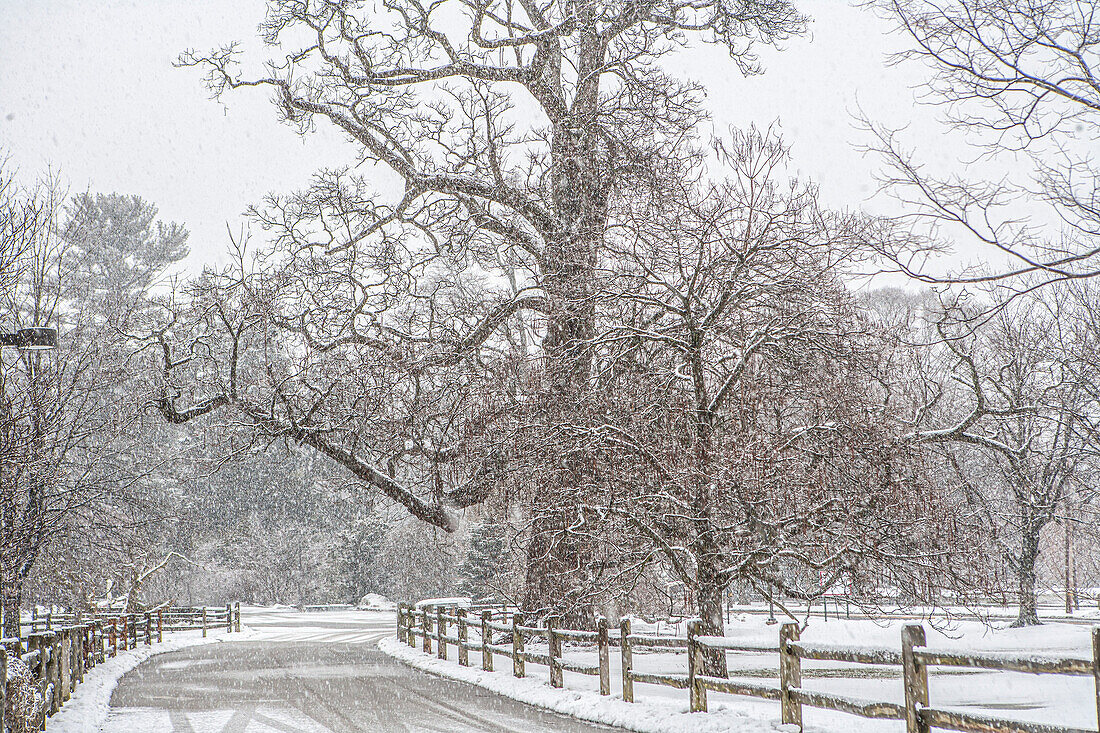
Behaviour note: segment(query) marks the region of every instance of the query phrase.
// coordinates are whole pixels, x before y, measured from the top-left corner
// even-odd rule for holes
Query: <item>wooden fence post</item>
[[[405,641],[403,634],[404,604],[399,602],[397,605],[396,613],[397,629],[397,638],[400,643]]]
[[[87,637],[87,625],[81,622],[74,631],[74,673],[75,685],[83,682],[86,654],[88,648]]]
[[[547,632],[549,663],[549,670],[550,686],[557,688],[563,688],[563,677],[561,641],[560,637],[556,632],[556,620],[553,618],[548,618],[546,622]]]
[[[632,652],[629,637],[631,630],[631,625],[630,620],[623,618],[620,624],[620,642],[622,669],[622,696],[624,701],[634,703],[633,689],[632,668]]]
[[[28,632],[27,641],[24,649],[25,653],[33,652],[37,647],[37,634],[33,630]],[[17,646],[15,651],[18,653],[19,649]],[[35,672],[32,668],[31,673]]]
[[[58,687],[57,694],[59,707],[69,699],[69,689],[71,674],[71,634],[68,628],[63,627],[59,630],[58,637],[59,658],[58,665]]]
[[[1093,665],[1094,687],[1095,693],[1098,724],[1100,724],[1100,627],[1093,627],[1092,632]]]
[[[523,615],[518,613],[513,615],[512,623],[513,633],[512,639],[513,653],[513,672],[515,677],[520,678],[525,677],[525,667],[524,644],[523,633],[520,628],[523,623]]]
[[[163,640],[163,609],[159,609],[157,613],[157,642],[162,644]]]
[[[39,637],[32,627],[28,634],[25,650],[28,654],[40,648]],[[41,652],[39,652],[38,662],[29,668],[33,681],[36,686],[41,677],[41,673],[43,669],[41,658]]]
[[[76,683],[83,683],[84,667],[86,658],[87,642],[87,625],[81,622],[74,631],[74,674]]]
[[[406,611],[407,628],[406,629],[406,638],[408,645],[412,648],[416,648],[416,634],[415,629],[417,622],[414,608],[410,605]]]
[[[59,711],[65,701],[67,692],[67,668],[68,664],[67,643],[68,633],[62,628],[58,631],[55,643],[56,647],[58,660],[57,664],[56,673],[57,684],[55,686],[55,712]]]
[[[241,631],[240,626],[241,617],[240,608],[240,601],[235,602],[235,622],[234,624],[235,632],[238,633]]]
[[[458,661],[461,666],[469,666],[467,643],[468,636],[467,619],[467,609],[460,608],[456,610],[458,634]]]
[[[492,610],[484,609],[481,615],[481,632],[482,654],[482,666],[484,671],[493,671],[493,659],[492,650],[490,646],[492,642],[492,631],[489,627],[492,614]]]
[[[65,640],[63,644],[64,650],[63,657],[65,665],[65,676],[63,692],[63,702],[68,701],[70,699],[75,687],[77,665],[77,647],[76,628],[71,626],[65,629],[64,636]]]
[[[597,640],[599,667],[600,694],[604,696],[610,695],[609,662],[609,651],[608,622],[606,617],[600,616],[596,620],[597,630]]]
[[[83,682],[85,651],[87,647],[86,642],[86,627],[83,623],[75,628],[73,633],[74,659],[73,671],[74,675],[74,689],[77,684]]]
[[[798,623],[785,623],[780,627],[779,638],[779,654],[782,718],[782,723],[796,725],[802,730],[802,708],[801,703],[795,700],[791,690],[801,688],[801,658],[788,647],[789,642],[797,642],[800,638],[800,631]]]
[[[436,624],[437,646],[437,657],[443,660],[447,660],[447,646],[445,638],[445,634],[447,626],[447,616],[442,606],[436,606]]]
[[[31,669],[33,686],[41,693],[44,693],[46,685],[46,671],[47,669],[44,657],[44,646],[41,639],[35,639],[34,644],[39,649],[38,662],[36,666]],[[41,730],[45,729],[46,711],[49,705],[44,702],[39,718],[37,720],[37,728]],[[28,646],[32,640],[28,636]]]
[[[202,626],[202,637],[205,638],[207,637],[207,627],[208,623],[207,608],[204,606],[202,609],[202,616],[201,620]]]
[[[79,682],[83,683],[84,674],[93,664],[90,660],[90,654],[92,647],[91,637],[93,629],[91,622],[82,625],[81,630],[81,648],[79,674]]]
[[[86,630],[83,624],[79,624],[73,631],[73,678],[72,687],[74,690],[76,686],[83,681],[83,665],[86,636]]]
[[[702,622],[698,619],[689,621],[687,625],[688,643],[688,680],[691,712],[707,712],[707,691],[700,678],[704,668],[704,657],[703,646],[696,640],[702,629]]]
[[[86,672],[96,666],[97,662],[95,653],[96,635],[96,622],[92,620],[88,622],[87,629],[86,658],[86,663],[85,670]]]
[[[929,728],[921,714],[921,709],[928,706],[929,698],[926,666],[917,660],[914,654],[914,647],[923,647],[926,643],[925,631],[921,625],[906,625],[902,631],[902,662],[905,702],[905,720],[907,733],[928,733]]]
[[[49,702],[51,715],[55,713],[60,709],[61,682],[61,643],[60,634],[51,632],[50,661],[47,668],[49,681],[53,686],[51,698]]]
[[[0,731],[7,731],[5,719],[6,703],[7,669],[7,651],[4,647],[0,646]]]
[[[226,611],[226,617],[227,633],[233,633],[232,612],[232,604],[227,602]]]
[[[48,647],[49,638],[45,634],[49,632],[45,632],[37,635],[37,647],[39,651],[39,662],[37,668],[36,680],[43,681],[48,685],[49,675],[49,667],[47,655],[50,651]],[[43,715],[41,723],[42,728],[44,728],[45,722],[45,713],[48,707],[48,701],[44,699],[43,710]]]
[[[92,652],[94,663],[97,664],[106,660],[106,642],[103,631],[103,622],[99,620],[93,621],[92,642]]]
[[[152,618],[151,613],[147,612],[145,614],[145,627],[144,644],[149,647],[152,643]]]
[[[431,623],[428,609],[426,606],[422,612],[423,649],[424,653],[430,654],[432,650],[430,633],[431,629]]]
[[[69,628],[67,634],[68,638],[68,642],[67,646],[68,652],[67,666],[68,676],[65,689],[65,701],[69,700],[75,689],[77,677],[78,654],[77,635],[77,628],[74,626]]]
[[[109,655],[111,658],[117,655],[117,630],[116,619],[110,619],[109,646],[110,646]]]

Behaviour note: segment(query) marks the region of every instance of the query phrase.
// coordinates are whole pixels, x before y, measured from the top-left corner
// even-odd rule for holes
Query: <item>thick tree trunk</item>
[[[718,569],[713,561],[714,556],[709,553],[700,558],[697,568],[697,594],[698,614],[702,622],[702,633],[708,636],[724,636],[724,623],[723,604],[724,586],[719,582]],[[725,651],[709,649],[704,654],[704,674],[719,677],[727,677],[727,672]]]
[[[1017,578],[1018,582],[1017,599],[1019,610],[1017,619],[1013,622],[1012,627],[1021,627],[1039,625],[1040,621],[1037,614],[1036,579],[1035,567],[1039,553],[1039,536],[1041,528],[1029,523],[1025,525],[1018,557],[1016,559]]]
[[[22,603],[22,588],[14,574],[9,574],[5,572],[4,577],[0,579],[0,604],[3,610],[3,638],[20,638],[20,611]]]
[[[1065,608],[1067,614],[1072,614],[1074,609],[1073,604],[1073,590],[1071,564],[1071,553],[1070,524],[1068,520],[1063,521],[1065,560]]]
[[[692,323],[691,328],[691,350],[688,362],[694,389],[695,415],[693,455],[694,467],[692,506],[694,523],[693,553],[696,563],[697,615],[701,618],[703,634],[710,636],[724,636],[723,596],[726,587],[721,578],[721,549],[716,527],[715,489],[712,465],[714,416],[710,409],[710,398],[703,366],[702,347],[704,341],[702,332]],[[704,674],[719,677],[727,677],[725,651],[708,649],[704,653]]]
[[[540,508],[540,514],[533,519],[531,536],[528,544],[524,608],[531,620],[553,616],[558,619],[561,627],[575,629],[595,629],[595,623],[591,597],[584,586],[584,564],[588,558],[585,544],[566,532],[569,525],[566,512],[559,508]]]
[[[584,81],[578,88],[570,116],[554,125],[551,149],[552,194],[559,230],[546,244],[541,282],[548,300],[547,331],[543,344],[546,385],[544,413],[551,427],[582,422],[592,360],[592,340],[594,329],[593,280],[607,220],[608,182],[600,168],[600,146],[596,116],[602,50],[589,20],[590,33],[582,33],[582,49],[578,74]],[[542,479],[547,483],[536,488],[532,501],[532,529],[527,555],[525,608],[530,612],[549,613],[562,617],[561,624],[575,628],[594,628],[593,595],[586,586],[592,553],[587,537],[569,532],[577,517],[575,506],[581,503],[586,466],[576,465],[574,459],[554,454],[551,446]]]
[[[586,289],[579,273],[561,273],[557,281],[548,287],[551,304],[549,331],[544,344],[547,388],[541,411],[550,432],[540,440],[545,442],[531,504],[531,531],[527,552],[525,610],[536,617],[552,615],[560,618],[560,624],[568,628],[594,629],[594,615],[591,605],[592,596],[585,587],[592,553],[587,536],[570,529],[577,524],[577,505],[583,503],[584,481],[588,468],[577,463],[578,459],[560,454],[559,448],[565,448],[564,442],[554,435],[556,428],[582,421],[584,394],[591,362],[590,341],[592,322],[591,305],[580,295]],[[577,258],[588,256],[580,246],[573,251]]]

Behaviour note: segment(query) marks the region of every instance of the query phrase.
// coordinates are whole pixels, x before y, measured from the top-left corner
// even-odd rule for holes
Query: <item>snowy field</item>
[[[391,640],[384,640],[383,649],[437,673],[454,674],[503,693],[560,710],[594,714],[589,719],[613,722],[646,731],[675,730],[679,731],[775,729],[780,723],[779,702],[707,692],[712,722],[703,723],[704,714],[687,714],[688,691],[634,682],[636,713],[623,712],[629,704],[621,702],[621,668],[617,647],[611,652],[612,699],[598,697],[598,678],[565,672],[566,693],[548,687],[548,668],[528,662],[527,673],[538,685],[519,684],[511,675],[511,660],[496,656],[496,673],[482,673],[478,653],[470,653],[474,671],[460,670],[453,647],[445,664]],[[932,706],[1017,720],[1093,729],[1097,727],[1094,684],[1091,678],[932,667],[929,677]],[[926,627],[929,649],[992,651],[1091,659],[1090,625],[1053,622],[1027,629],[990,628],[974,620]],[[803,684],[807,689],[872,700],[903,702],[900,668],[803,660]],[[803,641],[900,650],[900,630],[907,621],[881,622],[814,618],[802,635]],[[803,707],[805,729],[839,733],[843,731],[896,732],[905,729],[902,721],[878,721],[827,710]],[[778,684],[778,654],[729,652],[727,658],[732,677],[758,683]],[[779,627],[766,625],[764,616],[742,613],[731,618],[726,636],[753,643],[777,645]],[[634,649],[635,671],[687,674],[686,655]],[[564,645],[566,660],[597,665],[596,652]],[[527,650],[546,654],[545,645],[527,644]]]

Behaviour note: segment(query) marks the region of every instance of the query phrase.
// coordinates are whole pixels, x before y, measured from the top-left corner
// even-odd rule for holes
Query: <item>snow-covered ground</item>
[[[303,613],[291,606],[275,606],[269,607],[241,606],[242,629],[250,632],[249,640],[270,642],[363,643],[373,642],[385,636],[395,635],[395,614],[391,611],[350,609],[342,610],[316,611]]]
[[[773,733],[782,729],[778,703],[708,692],[710,714],[690,714],[686,691],[635,683],[635,704],[621,701],[619,649],[611,649],[612,697],[599,697],[597,678],[565,672],[566,691],[549,688],[547,667],[528,662],[528,679],[514,679],[509,658],[497,656],[495,673],[480,671],[480,654],[470,653],[471,668],[459,668],[453,646],[445,663],[396,641],[392,613],[354,610],[300,613],[293,609],[244,608],[242,618],[246,633],[203,638],[195,631],[166,636],[166,643],[127,652],[92,670],[62,712],[50,720],[49,732],[166,730],[184,722],[197,732],[221,730],[234,715],[260,731],[271,720],[304,730],[336,730],[327,719],[306,725],[294,715],[319,716],[318,711],[279,707],[264,685],[285,684],[321,685],[333,692],[346,682],[350,689],[340,704],[345,713],[365,694],[372,702],[355,715],[367,721],[386,705],[400,710],[403,721],[429,699],[443,694],[439,685],[397,677],[366,652],[377,642],[384,651],[430,672],[466,681],[519,700],[584,719],[654,733],[718,732]],[[1084,728],[1095,727],[1094,694],[1091,678],[935,668],[930,676],[932,705],[1013,719]],[[994,629],[969,621],[935,629],[925,623],[930,647],[1090,658],[1090,626],[1054,623],[1031,629]],[[902,701],[901,680],[897,668],[805,661],[802,672],[806,688],[867,699]],[[166,695],[163,708],[153,708],[148,701],[109,711],[108,705],[119,678],[153,654],[177,651],[200,643],[249,642],[224,648],[243,659],[260,654],[252,673],[199,648],[151,663],[142,694]],[[885,623],[814,618],[801,637],[808,642],[899,649],[901,621]],[[872,721],[841,713],[805,707],[806,730],[822,733],[901,733],[901,721]],[[734,677],[775,685],[778,667],[776,653],[728,653],[728,660]],[[730,618],[727,636],[769,646],[777,643],[778,627],[766,625],[762,615],[744,614]],[[637,671],[686,673],[685,655],[635,650],[634,660]],[[489,716],[485,694],[455,693],[467,715],[451,722],[465,730],[492,729],[470,716]],[[250,675],[257,694],[216,703],[203,699],[202,686],[215,684],[212,675],[226,677],[217,687],[220,696],[246,682],[239,675]],[[292,673],[280,662],[263,662],[264,649],[285,648],[297,661]],[[566,644],[567,659],[595,665],[595,651]],[[179,687],[161,691],[151,682],[159,673],[168,681],[180,677]],[[656,628],[636,621],[635,631],[652,631]],[[336,661],[324,647],[347,656]],[[379,698],[378,685],[393,689]],[[179,702],[189,689],[192,703]],[[301,656],[308,647],[318,659]],[[531,651],[546,651],[535,644],[527,645]],[[400,700],[409,689],[411,703]]]
[[[612,699],[599,697],[597,678],[566,672],[566,692],[548,687],[548,668],[528,662],[528,680],[516,680],[511,673],[511,660],[497,656],[495,673],[480,671],[480,655],[471,653],[471,670],[458,667],[453,647],[446,663],[387,638],[381,648],[426,670],[459,678],[526,701],[595,721],[611,723],[641,731],[761,730],[779,727],[780,713],[778,702],[708,692],[710,714],[687,713],[687,691],[635,682],[635,705],[621,701],[621,670],[617,648],[611,654]],[[1092,678],[934,667],[930,672],[930,698],[933,706],[1026,721],[1095,729],[1097,722]],[[1026,629],[990,628],[973,620],[935,627],[925,624],[929,648],[1026,653],[1091,659],[1090,626],[1053,623]],[[803,684],[806,688],[870,700],[903,701],[900,671],[897,667],[871,667],[842,663],[803,661]],[[900,629],[907,621],[881,622],[814,618],[802,635],[804,641],[900,650]],[[900,721],[875,721],[833,711],[804,707],[803,720],[807,730],[832,731],[898,732],[904,727]],[[778,654],[729,652],[727,656],[731,676],[760,683],[777,684]],[[744,614],[731,618],[726,636],[761,644],[778,644],[778,627],[766,625],[763,616]],[[635,671],[686,674],[686,655],[661,652],[634,651]],[[595,651],[567,647],[564,652],[568,660],[596,665]],[[527,649],[544,653],[546,648],[529,644]]]
[[[378,645],[382,651],[424,671],[480,686],[497,693],[523,702],[591,722],[617,726],[642,733],[718,733],[735,730],[739,733],[773,733],[780,729],[777,722],[753,716],[734,707],[718,709],[704,715],[688,713],[686,697],[679,702],[668,698],[642,700],[636,695],[637,704],[623,702],[620,697],[602,697],[589,685],[567,683],[567,689],[552,689],[534,665],[528,664],[529,676],[521,680],[512,676],[510,659],[501,657],[495,672],[484,672],[476,665],[466,668],[459,666],[455,660],[443,661],[392,639],[384,639]]]
[[[268,733],[296,731],[300,733],[458,733],[599,733],[593,726],[528,706],[489,692],[417,672],[381,653],[374,642],[395,635],[395,614],[388,612],[345,610],[301,612],[290,608],[260,609],[242,608],[242,623],[252,627],[252,636],[239,643],[213,645],[182,650],[147,661],[121,679],[111,699],[113,706],[103,727],[87,729],[89,733],[150,733],[168,731],[187,733]]]

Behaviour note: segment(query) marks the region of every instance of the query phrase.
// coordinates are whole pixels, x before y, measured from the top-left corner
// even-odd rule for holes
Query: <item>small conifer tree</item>
[[[460,593],[476,598],[494,595],[497,578],[502,571],[507,548],[507,525],[492,516],[487,516],[484,520],[471,530],[466,554],[458,571],[458,589]]]

